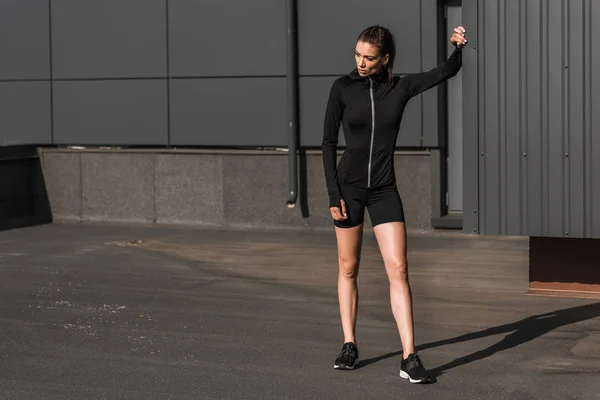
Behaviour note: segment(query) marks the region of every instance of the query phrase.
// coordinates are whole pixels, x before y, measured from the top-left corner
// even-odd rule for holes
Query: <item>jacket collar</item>
[[[354,81],[361,82],[369,86],[371,79],[375,85],[379,85],[385,83],[387,79],[387,78],[384,73],[379,72],[366,77],[361,76],[357,73],[354,72],[349,75],[352,80]]]

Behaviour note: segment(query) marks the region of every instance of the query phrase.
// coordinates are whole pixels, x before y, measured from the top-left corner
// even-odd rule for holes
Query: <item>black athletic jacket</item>
[[[330,207],[339,206],[340,195],[339,184],[353,185],[365,188],[374,188],[395,183],[393,157],[396,140],[405,106],[411,98],[441,83],[457,74],[462,64],[462,50],[456,47],[451,56],[441,65],[427,72],[412,74],[401,77],[394,76],[392,83],[386,83],[384,77],[379,74],[366,77],[351,74],[338,78],[332,85],[326,111],[322,145],[324,170],[330,202]],[[347,147],[336,169],[336,153],[340,123],[342,123]]]

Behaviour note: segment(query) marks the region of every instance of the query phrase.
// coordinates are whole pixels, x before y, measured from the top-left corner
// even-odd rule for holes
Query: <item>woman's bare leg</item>
[[[352,228],[335,228],[337,241],[338,251],[339,272],[338,279],[338,294],[340,313],[344,337],[344,343],[352,342],[356,343],[355,335],[358,304],[358,294],[357,279],[361,254],[363,231],[363,224]]]
[[[401,222],[391,222],[378,225],[374,227],[375,234],[383,259],[390,283],[390,298],[392,311],[397,324],[403,349],[403,358],[406,358],[410,354],[414,353],[414,327],[411,289],[409,284],[406,251],[406,237],[405,224]]]

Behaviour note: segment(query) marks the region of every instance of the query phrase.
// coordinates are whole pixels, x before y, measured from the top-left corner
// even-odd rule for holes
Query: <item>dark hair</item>
[[[395,47],[395,39],[392,33],[387,28],[377,25],[366,28],[359,36],[356,42],[361,41],[366,42],[379,48],[380,54],[382,57],[389,53],[389,59],[387,64],[383,66],[383,75],[388,83],[392,81],[392,73],[396,50]],[[352,72],[352,74],[357,74],[358,70],[355,68]]]

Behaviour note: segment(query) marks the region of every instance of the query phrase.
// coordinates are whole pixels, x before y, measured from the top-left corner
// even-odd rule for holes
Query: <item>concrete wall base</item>
[[[310,151],[300,156],[299,172],[300,186],[297,206],[292,209],[286,207],[288,188],[288,157],[285,151],[231,150],[137,149],[77,149],[41,148],[42,164],[54,220],[59,221],[93,221],[152,224],[177,224],[224,227],[333,229],[328,204],[320,151]],[[407,230],[431,230],[431,185],[432,173],[431,158],[427,151],[397,153],[395,161],[398,185],[407,217]],[[370,222],[367,217],[365,228],[370,230]]]

